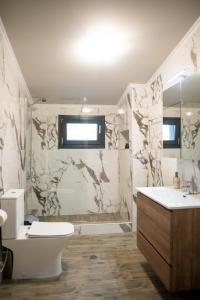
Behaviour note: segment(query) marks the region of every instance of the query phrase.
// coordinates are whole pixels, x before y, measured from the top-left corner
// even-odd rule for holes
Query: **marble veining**
[[[195,149],[197,145],[197,147],[199,151],[200,135],[200,111],[196,111],[194,115],[192,115],[192,118],[182,118],[182,147],[188,149]]]
[[[105,127],[106,143],[106,148],[109,149],[118,149],[119,145],[119,122],[118,117],[116,114],[112,114],[110,115],[106,115],[105,119],[105,123],[106,129]]]
[[[120,208],[120,202],[118,192],[118,156],[119,134],[119,119],[116,110],[113,106],[94,106],[92,115],[105,115],[105,123],[106,127],[105,134],[105,149],[58,149],[58,114],[80,114],[81,109],[79,105],[34,105],[32,112],[32,185],[33,191],[31,199],[29,202],[29,211],[38,211],[38,215],[50,215],[80,214],[95,213],[119,212]]]
[[[2,24],[0,24],[0,104],[1,108],[0,113],[0,188],[4,190],[15,187],[16,188],[26,188],[27,154],[27,142],[26,137],[28,133],[28,129],[25,125],[27,113],[27,104],[30,97],[26,85],[18,68],[17,63],[10,50],[11,47],[6,36],[6,34]]]
[[[107,199],[107,195],[106,191],[113,183],[117,186],[116,180],[111,180],[105,169],[104,162],[104,152],[100,150],[97,153],[96,159],[98,159],[98,168],[94,168],[87,162],[80,158],[74,156],[72,151],[71,156],[67,156],[67,158],[60,159],[60,155],[56,155],[56,160],[55,164],[53,163],[52,167],[42,167],[38,164],[38,160],[33,160],[32,179],[33,191],[39,204],[42,209],[41,211],[42,215],[56,215],[69,213],[70,205],[73,205],[71,209],[80,209],[75,205],[79,198],[84,198],[83,209],[82,213],[102,213],[116,211],[118,210],[117,198],[115,200],[112,196]],[[76,202],[71,204],[67,202],[69,197],[76,197]],[[68,176],[73,177],[74,184],[73,186],[69,185]],[[82,190],[83,194],[79,194],[79,189],[76,193],[77,188],[81,189],[84,185],[86,196]],[[72,189],[72,193],[74,196],[67,195],[68,189]],[[64,152],[62,152],[62,156],[66,156]],[[117,190],[114,195],[117,195]]]
[[[152,104],[153,106],[159,103],[162,98],[163,89],[162,78],[161,74],[159,74],[156,78],[150,85],[152,93]]]

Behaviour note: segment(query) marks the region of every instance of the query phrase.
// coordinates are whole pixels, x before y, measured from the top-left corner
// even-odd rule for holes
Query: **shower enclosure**
[[[83,105],[78,104],[72,105],[43,103],[37,100],[34,104],[28,106],[28,117],[30,121],[27,129],[29,132],[28,140],[29,148],[29,154],[27,160],[27,190],[26,201],[28,213],[37,216],[43,221],[67,221],[75,223],[83,223],[126,222],[130,221],[130,212],[125,199],[120,192],[122,189],[126,189],[126,193],[131,198],[130,165],[124,164],[124,156],[129,157],[129,149],[124,149],[123,154],[119,146],[120,128],[120,119],[116,106],[106,105],[91,106],[91,111],[86,115],[95,116],[105,116],[105,148],[93,149],[82,148],[76,149],[70,148],[61,150],[58,146],[58,119],[60,115],[81,116],[85,116],[83,109]],[[125,181],[129,182],[124,186]]]

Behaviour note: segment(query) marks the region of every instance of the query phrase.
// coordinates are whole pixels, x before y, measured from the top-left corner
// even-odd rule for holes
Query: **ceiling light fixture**
[[[105,24],[99,25],[91,25],[91,27],[87,29],[85,34],[77,39],[74,43],[72,47],[73,54],[77,60],[90,65],[106,65],[114,63],[124,55],[125,55],[130,48],[130,35],[121,29],[116,26],[109,24]]]

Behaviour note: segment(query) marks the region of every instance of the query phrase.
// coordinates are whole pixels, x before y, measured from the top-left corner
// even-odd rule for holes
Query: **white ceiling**
[[[116,104],[127,84],[131,82],[140,83],[146,82],[184,35],[200,14],[200,0],[72,0],[0,0],[0,14],[31,93],[32,97],[46,97],[48,102],[61,103],[78,103],[86,95],[90,104]],[[83,65],[73,60],[69,50],[73,40],[82,34],[84,29],[94,23],[106,22],[110,21],[127,29],[132,35],[133,49],[115,65],[94,67]]]

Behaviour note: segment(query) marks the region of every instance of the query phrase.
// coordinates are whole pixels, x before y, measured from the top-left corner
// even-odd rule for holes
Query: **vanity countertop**
[[[166,208],[171,210],[178,209],[199,208],[200,208],[200,194],[196,195],[187,195],[185,198],[186,193],[181,191],[182,190],[177,190],[171,187],[138,187],[137,190],[139,192],[150,198],[154,201]]]

